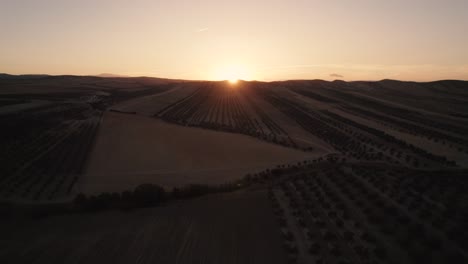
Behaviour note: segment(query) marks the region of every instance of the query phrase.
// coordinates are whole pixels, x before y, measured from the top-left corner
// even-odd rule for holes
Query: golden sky
[[[310,0],[266,0],[256,1],[190,0],[183,1],[131,0],[0,0],[0,71],[12,74],[29,74],[33,73],[91,75],[109,73],[132,76],[150,76],[172,78],[217,80],[238,78],[250,80],[319,79],[369,80],[392,79],[423,81],[442,79],[468,79],[468,0],[332,0],[328,1]]]

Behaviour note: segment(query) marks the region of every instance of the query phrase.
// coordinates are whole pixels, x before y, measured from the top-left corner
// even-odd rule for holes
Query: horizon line
[[[0,76],[2,75],[15,76],[28,76],[61,77],[67,76],[74,77],[93,77],[106,79],[115,78],[145,78],[164,79],[168,80],[181,81],[214,82],[224,82],[230,80],[214,79],[210,80],[206,79],[194,79],[172,78],[154,76],[142,75],[122,75],[118,74],[102,73],[94,75],[86,74],[48,74],[36,73],[14,74],[4,72],[0,72]],[[463,81],[468,82],[468,79],[436,79],[428,81],[407,80],[386,78],[380,79],[369,80],[361,79],[356,80],[336,79],[329,79],[331,80],[315,78],[307,79],[302,78],[300,79],[288,79],[268,80],[263,80],[249,79],[251,80],[238,79],[238,81],[249,82],[262,82],[269,83],[276,82],[299,81],[317,81],[334,82],[338,81],[347,82],[372,82],[391,81],[410,82],[423,83],[427,83],[445,81]]]

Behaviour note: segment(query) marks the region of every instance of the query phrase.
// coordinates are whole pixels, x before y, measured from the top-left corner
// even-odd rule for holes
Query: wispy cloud
[[[344,76],[339,74],[333,73],[329,75],[330,77],[337,78],[343,78]]]
[[[205,27],[207,28],[201,28],[194,31],[197,33],[199,33],[204,32],[209,30],[209,28]]]

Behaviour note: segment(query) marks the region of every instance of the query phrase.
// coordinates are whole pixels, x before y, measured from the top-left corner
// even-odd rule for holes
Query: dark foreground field
[[[285,263],[287,259],[282,249],[281,237],[265,190],[247,190],[226,194],[210,195],[192,200],[177,202],[162,207],[141,209],[127,212],[117,211],[87,214],[75,214],[18,222],[2,223],[0,243],[0,263],[177,263]]]
[[[0,263],[151,263],[463,263],[468,261],[468,174],[468,81],[447,81],[421,83],[386,80],[375,82],[312,81],[262,82],[201,82],[145,78],[110,78],[63,76],[20,76],[0,75],[0,197],[2,212],[0,246]],[[159,185],[172,197],[154,208],[128,210],[119,206],[98,206],[91,210],[81,210],[74,199],[80,192],[94,202],[111,197],[116,204],[124,204],[131,190],[143,183]],[[197,184],[212,193],[191,199],[176,199],[172,188],[183,188],[189,184]],[[68,208],[54,213],[40,213],[41,208]],[[23,213],[32,209],[36,214]]]

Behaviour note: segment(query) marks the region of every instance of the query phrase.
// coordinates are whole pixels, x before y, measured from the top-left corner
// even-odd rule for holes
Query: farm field
[[[106,212],[94,214],[66,215],[15,223],[3,222],[0,228],[0,263],[6,263],[81,263],[97,264],[104,263],[127,263],[137,261],[141,263],[267,263],[284,263],[288,260],[282,249],[282,240],[265,190],[243,190],[233,193],[211,195],[188,201],[178,202],[163,207],[142,209],[129,212]]]
[[[328,164],[311,165],[275,173],[269,195],[279,221],[289,257],[300,263],[440,263],[453,262],[462,263],[467,258],[466,249],[466,201],[467,171],[445,171],[431,172],[374,164],[356,164],[340,165],[332,162]]]
[[[78,188],[85,193],[109,191],[121,191],[132,188],[142,183],[156,183],[166,187],[182,186],[188,184],[219,184],[236,180],[244,176],[248,173],[252,173],[282,164],[294,164],[301,161],[316,158],[327,154],[323,152],[305,152],[282,146],[257,140],[248,136],[191,127],[184,127],[145,117],[111,112],[107,112],[104,116],[96,141],[95,146],[89,157],[89,162]]]
[[[337,153],[346,161],[383,162],[390,165],[432,170],[466,166],[468,154],[468,122],[460,115],[452,115],[454,111],[463,111],[464,96],[453,102],[453,96],[463,94],[460,82],[410,83],[392,81],[370,82],[293,81],[268,83],[256,82],[240,82],[235,85],[224,82],[193,82],[143,78],[111,78],[60,76],[13,77],[1,79],[6,91],[2,90],[0,116],[7,128],[2,131],[4,139],[2,177],[0,196],[7,199],[40,201],[70,198],[79,192],[121,191],[146,182],[157,183],[168,188],[194,183],[217,184],[238,179],[250,173],[283,164],[289,165]],[[453,111],[439,111],[438,106],[430,109],[424,104],[418,104],[416,98],[392,101],[398,94],[407,93],[407,87],[412,87],[434,103],[440,98],[441,105],[451,102]],[[15,86],[28,87],[27,93],[6,93]],[[64,92],[56,91],[49,93],[41,88],[48,86],[59,89],[62,84]],[[442,96],[441,87],[447,88],[446,97]],[[32,125],[35,129],[27,130],[28,125]]]
[[[0,107],[0,213],[1,217],[0,262],[31,263],[99,263],[103,262],[178,263],[345,263],[465,263],[468,258],[467,211],[468,121],[467,116],[468,82],[450,81],[420,83],[385,80],[377,82],[352,82],[311,80],[275,82],[218,82],[133,78],[12,76],[0,78]],[[139,189],[163,194],[154,208],[140,208]],[[23,210],[37,210],[42,214],[21,214]],[[53,214],[42,208],[63,208]]]
[[[12,201],[31,201],[38,202],[64,200],[72,198],[76,195],[74,187],[84,170],[88,155],[92,148],[102,115],[107,107],[121,101],[165,91],[169,88],[165,82],[157,86],[158,80],[148,80],[108,79],[93,77],[53,76],[45,76],[23,77],[11,76],[0,78],[0,121],[2,125],[0,145],[0,199]]]
[[[325,122],[326,126],[333,126],[339,130],[347,132],[356,131],[346,136],[351,144],[356,143],[356,140],[352,140],[353,134],[358,133],[358,142],[364,140],[382,150],[390,149],[394,154],[381,151],[384,158],[388,160],[396,157],[395,162],[420,165],[422,159],[426,159],[421,163],[431,166],[442,163],[449,164],[455,162],[441,156],[436,158],[438,151],[429,151],[412,144],[414,138],[409,141],[407,137],[396,137],[385,132],[387,128],[419,137],[448,146],[454,152],[462,154],[467,152],[467,138],[466,133],[468,126],[467,120],[456,120],[452,117],[442,113],[430,114],[423,108],[416,110],[414,105],[410,108],[393,102],[389,102],[357,94],[365,94],[368,89],[362,88],[362,84],[358,82],[354,83],[312,81],[308,82],[301,82],[299,86],[293,82],[283,84],[279,82],[276,89],[269,89],[264,95],[297,119],[304,119],[310,124],[314,118],[318,122]],[[296,92],[298,96],[284,96],[283,87]],[[380,127],[369,125],[370,122],[363,122],[362,118],[368,119],[378,123]],[[404,159],[398,158],[398,153],[406,152],[410,157]],[[347,155],[354,158],[361,156],[353,151]],[[367,84],[378,87],[386,81]],[[310,98],[307,104],[305,100],[298,100],[299,96]],[[372,133],[375,138],[365,136],[366,133]],[[353,116],[360,118],[358,123]],[[431,83],[419,85],[431,86]],[[396,144],[400,146],[396,147],[389,147]],[[313,101],[318,102],[318,108]],[[294,110],[287,109],[288,105]],[[346,116],[342,115],[343,111],[346,112]],[[329,134],[333,129],[328,128]],[[338,121],[335,125],[333,120]],[[464,163],[462,158],[459,162]],[[314,133],[320,132],[310,130]],[[453,105],[459,107],[463,105]],[[362,143],[357,143],[363,147]]]
[[[191,95],[173,103],[160,111],[155,116],[165,121],[186,126],[195,126],[234,133],[238,133],[248,135],[262,140],[289,147],[309,151],[313,151],[317,149],[323,149],[324,143],[314,138],[311,140],[305,140],[291,137],[290,133],[291,128],[288,126],[295,123],[285,116],[275,119],[275,111],[255,93],[248,83],[243,82],[233,86],[225,82],[211,82],[205,83]]]
[[[367,126],[375,128],[386,132],[386,133],[404,141],[414,145],[431,153],[437,153],[444,156],[449,160],[455,161],[460,167],[464,167],[468,166],[468,153],[461,151],[455,151],[454,146],[448,143],[441,140],[433,140],[432,138],[419,136],[406,130],[400,129],[397,127],[392,127],[387,124],[383,122],[377,122],[377,121],[360,116],[351,114],[347,112],[337,109],[331,110],[345,117],[367,125]]]
[[[1,165],[0,196],[5,199],[22,200],[31,200],[36,201],[61,199],[70,195],[73,187],[81,173],[89,151],[93,145],[94,136],[100,121],[101,111],[97,110],[89,105],[81,103],[53,103],[37,108],[0,115],[0,120],[3,128],[1,132],[2,144],[0,160]]]
[[[167,90],[167,91],[155,94],[136,98],[137,99],[129,100],[125,101],[119,104],[114,105],[111,109],[116,110],[121,112],[134,113],[141,114],[147,116],[153,116],[165,108],[178,101],[191,95],[198,89],[200,85],[186,84],[178,84]]]

